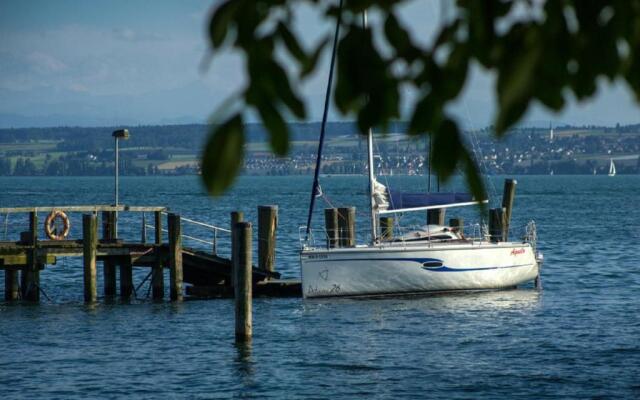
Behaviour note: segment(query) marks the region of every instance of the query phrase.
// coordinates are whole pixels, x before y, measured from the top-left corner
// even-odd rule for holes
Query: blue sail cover
[[[389,190],[390,197],[388,210],[392,210],[407,209],[434,206],[441,206],[459,203],[465,203],[474,202],[473,196],[468,193],[406,193],[397,191]]]

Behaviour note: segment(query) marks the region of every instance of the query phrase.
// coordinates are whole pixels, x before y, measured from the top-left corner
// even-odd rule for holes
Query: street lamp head
[[[120,129],[122,130],[117,130],[112,133],[112,136],[117,139],[122,139],[126,140],[129,139],[129,131],[126,129]]]

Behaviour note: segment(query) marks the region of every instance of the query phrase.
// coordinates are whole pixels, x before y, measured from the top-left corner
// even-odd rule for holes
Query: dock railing
[[[226,242],[230,242],[231,230],[185,217],[181,217],[181,221],[208,231],[212,232],[212,238],[208,240],[201,237],[185,234],[181,234],[182,238],[190,240],[197,243],[208,245],[214,255],[218,255],[219,245],[219,239],[221,235],[228,236]],[[157,228],[153,225],[144,223],[146,228],[155,229]],[[166,233],[169,230],[161,228],[162,232]],[[163,211],[162,214],[167,215],[167,211]]]
[[[9,241],[13,235],[28,231],[39,240],[48,240],[44,227],[48,216],[60,211],[65,215],[57,222],[64,223],[65,216],[68,232],[62,239],[69,240],[80,239],[82,231],[82,214],[102,214],[103,220],[103,227],[107,222],[105,216],[109,214],[117,215],[116,219],[108,222],[117,225],[119,219],[130,224],[130,217],[124,215],[130,213],[136,213],[144,217],[144,213],[164,212],[168,208],[160,206],[98,205],[61,205],[55,206],[11,207],[0,207],[0,214],[3,218],[2,225],[2,240]],[[29,214],[29,219],[16,219],[11,217],[16,214]],[[132,233],[129,225],[123,233],[129,237]],[[44,214],[46,215],[43,219],[39,220]]]

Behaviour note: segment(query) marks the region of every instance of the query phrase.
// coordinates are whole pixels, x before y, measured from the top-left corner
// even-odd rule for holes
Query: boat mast
[[[371,244],[375,244],[377,240],[377,214],[375,205],[374,192],[375,188],[374,187],[375,178],[374,171],[373,146],[373,136],[372,129],[370,126],[367,133],[368,166],[369,174],[369,197],[370,201],[371,223]],[[367,11],[363,10],[363,27],[367,29]]]

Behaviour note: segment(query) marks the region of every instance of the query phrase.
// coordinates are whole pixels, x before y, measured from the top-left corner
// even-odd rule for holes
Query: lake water
[[[221,300],[154,303],[145,299],[146,285],[137,292],[140,299],[127,304],[83,305],[80,259],[61,259],[41,273],[41,285],[46,295],[39,305],[0,303],[0,398],[268,398],[545,398],[640,398],[640,176],[519,176],[513,225],[520,226],[533,218],[538,226],[539,248],[546,256],[542,274],[544,290],[538,293],[529,285],[516,290],[453,295],[357,300],[254,299],[254,340],[250,347],[234,346],[233,300]],[[242,177],[228,196],[212,200],[205,195],[197,177],[141,178],[121,178],[121,203],[136,205],[165,205],[184,216],[227,228],[230,210],[243,209],[247,220],[255,221],[257,204],[279,204],[277,268],[285,277],[298,278],[298,226],[305,224],[311,177]],[[0,207],[28,205],[108,204],[113,202],[111,178],[0,178]],[[366,229],[365,180],[360,177],[324,177],[323,188],[333,205],[357,205],[359,229]],[[121,214],[120,230],[123,237],[140,238],[140,215]],[[388,177],[393,186],[414,189],[425,186],[425,177]],[[6,228],[9,237],[26,228],[26,215],[10,215]],[[205,238],[210,233],[185,224],[184,233]],[[72,216],[72,236],[79,237],[80,215]],[[228,254],[226,238],[220,237],[220,253]],[[147,274],[141,268],[135,275],[136,286]],[[5,217],[0,215],[2,239],[5,232]],[[501,195],[502,177],[493,180]],[[321,215],[318,211],[316,226],[320,226]],[[462,214],[469,222],[473,215]]]

